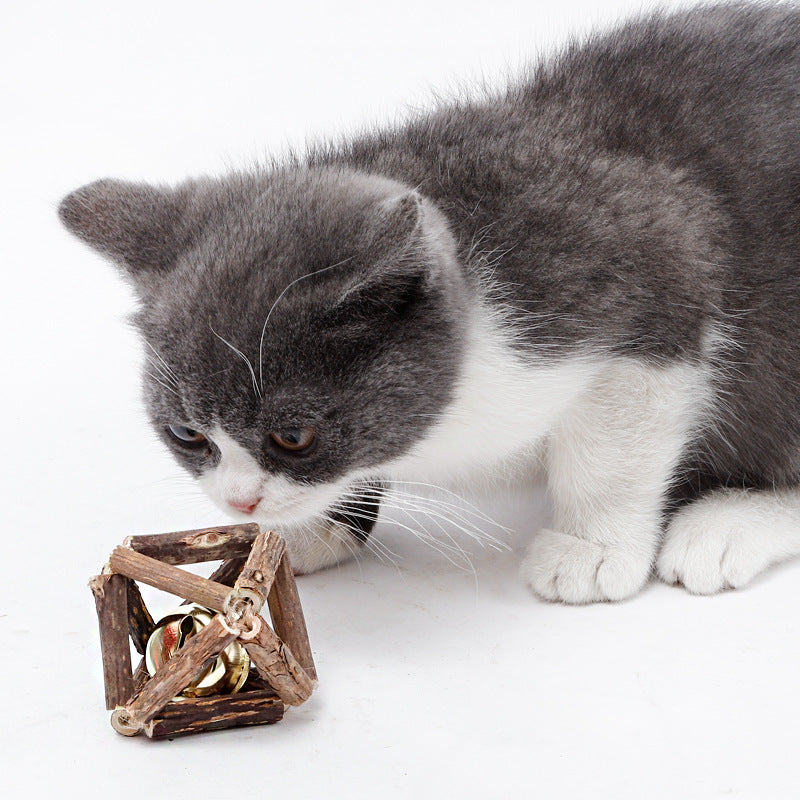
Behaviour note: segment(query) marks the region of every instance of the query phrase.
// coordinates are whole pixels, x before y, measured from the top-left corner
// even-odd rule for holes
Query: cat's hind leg
[[[681,583],[688,591],[698,594],[712,594],[727,588],[735,588],[745,585],[770,565],[800,554],[800,488],[776,491],[735,490],[729,489],[712,492],[680,509],[670,521],[657,562],[658,575],[667,583]]]

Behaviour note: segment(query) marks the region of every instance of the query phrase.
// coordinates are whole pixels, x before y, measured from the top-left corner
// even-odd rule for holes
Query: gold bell
[[[146,647],[145,664],[148,672],[151,676],[182,647],[185,642],[197,633],[211,621],[215,612],[197,604],[185,604],[163,617],[149,636]],[[250,668],[250,657],[238,640],[234,641],[194,679],[175,699],[179,700],[185,697],[198,697],[221,693],[236,693],[241,689],[248,677]]]

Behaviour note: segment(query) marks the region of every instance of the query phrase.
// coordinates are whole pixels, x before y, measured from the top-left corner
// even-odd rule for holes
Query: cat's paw
[[[734,505],[715,500],[710,502],[699,501],[686,507],[676,514],[667,530],[666,537],[657,561],[657,573],[667,583],[680,583],[691,593],[704,595],[713,594],[727,588],[737,588],[744,585],[770,564],[768,552],[759,545],[758,538]]]
[[[344,562],[356,557],[362,545],[353,535],[349,528],[343,524],[319,521],[311,521],[301,524],[277,527],[277,531],[286,541],[289,558],[295,574],[308,574]]]
[[[545,599],[575,604],[624,599],[638,592],[647,580],[650,572],[650,561],[623,548],[595,543],[567,534],[543,528],[534,539],[522,567],[523,576],[536,594]]]

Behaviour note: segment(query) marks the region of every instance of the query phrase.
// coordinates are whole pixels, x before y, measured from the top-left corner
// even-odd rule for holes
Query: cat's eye
[[[309,450],[315,441],[315,429],[311,425],[306,427],[288,428],[278,431],[274,431],[270,433],[271,438],[276,445],[280,448],[295,454],[299,454]]]
[[[179,441],[183,446],[194,447],[199,447],[207,443],[207,439],[205,435],[200,432],[182,425],[174,424],[169,424],[167,427],[173,437]]]

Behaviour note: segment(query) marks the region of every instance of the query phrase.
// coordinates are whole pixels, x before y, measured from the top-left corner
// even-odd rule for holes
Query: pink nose
[[[260,498],[254,502],[246,501],[238,501],[228,500],[228,504],[235,509],[244,513],[251,514],[254,510],[260,501]]]

